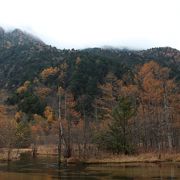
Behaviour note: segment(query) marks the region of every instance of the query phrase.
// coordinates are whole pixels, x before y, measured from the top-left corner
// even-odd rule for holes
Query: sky
[[[46,43],[59,48],[78,49],[92,47],[112,46],[119,48],[145,49],[155,47],[160,47],[169,46],[180,50],[180,0],[0,0],[0,26],[8,30],[15,28],[19,28],[37,36]]]

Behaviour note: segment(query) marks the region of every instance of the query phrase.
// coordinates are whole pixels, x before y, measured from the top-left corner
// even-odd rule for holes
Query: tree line
[[[6,104],[16,106],[16,112],[13,120],[14,124],[12,133],[18,137],[18,133],[21,134],[20,147],[33,145],[35,151],[39,144],[56,144],[58,154],[65,157],[70,157],[74,155],[85,158],[91,155],[97,156],[99,152],[105,152],[130,154],[138,152],[152,151],[156,150],[161,151],[170,151],[175,150],[179,151],[180,145],[180,124],[179,120],[180,110],[179,103],[180,97],[178,81],[170,77],[170,70],[166,67],[162,67],[154,61],[151,61],[142,65],[138,65],[132,70],[116,61],[100,60],[90,60],[79,56],[72,62],[69,58],[59,65],[46,68],[36,77],[31,81],[25,81],[21,86],[17,88],[13,95],[7,99]],[[5,130],[5,124],[10,121],[5,120],[1,125]],[[1,132],[0,141],[3,141],[5,136]],[[4,133],[11,137],[13,134]]]

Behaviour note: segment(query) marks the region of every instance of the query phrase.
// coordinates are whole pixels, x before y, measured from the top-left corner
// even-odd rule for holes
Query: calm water
[[[83,180],[114,179],[134,180],[145,179],[156,179],[154,180],[163,179],[173,180],[176,179],[180,179],[180,163],[172,163],[152,164],[148,163],[138,164],[134,163],[128,164],[114,164],[92,165],[73,165],[63,166],[59,169],[55,157],[48,158],[43,157],[35,160],[29,159],[8,163],[10,164],[0,162],[0,180],[51,180],[62,179]]]

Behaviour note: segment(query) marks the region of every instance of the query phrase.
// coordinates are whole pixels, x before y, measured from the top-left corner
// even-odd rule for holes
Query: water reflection
[[[170,179],[168,180],[180,179],[180,163],[172,163],[152,164],[148,163],[140,164],[135,163],[127,164],[112,164],[90,165],[81,165],[83,164],[75,165],[70,165],[62,164],[60,168],[59,168],[55,157],[41,157],[43,158],[33,159],[22,158],[20,161],[7,163],[3,162],[0,163],[0,180],[30,180],[43,180],[66,179],[95,180],[104,179],[131,179],[135,180],[142,179]]]

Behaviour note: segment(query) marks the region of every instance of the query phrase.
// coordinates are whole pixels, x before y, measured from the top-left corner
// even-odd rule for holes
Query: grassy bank
[[[139,163],[137,162],[146,163],[165,162],[170,162],[168,161],[175,162],[180,162],[180,153],[160,153],[162,154],[156,153],[141,153],[143,154],[133,155],[111,155],[111,156],[98,159],[99,158],[90,158],[85,162],[89,164],[100,163]]]
[[[19,159],[21,154],[24,153],[31,153],[32,150],[29,148],[24,149],[26,148],[22,149],[13,149],[10,151],[9,160],[17,160]],[[0,148],[0,161],[8,161],[8,149],[6,148]]]
[[[163,153],[155,152],[145,153],[141,153],[134,155],[113,155],[109,153],[105,153],[99,152],[96,156],[92,155],[91,155],[85,159],[78,156],[73,156],[66,161],[69,163],[76,163],[81,162],[89,164],[104,163],[131,163],[140,162],[145,163],[150,162],[148,163],[161,162],[180,162],[180,153],[174,152],[161,152]],[[45,155],[56,156],[57,154],[57,147],[53,145],[50,145],[46,146],[39,146],[37,150],[37,154],[40,155]]]
[[[180,162],[180,153],[174,152],[166,152],[162,153],[153,152],[149,153],[142,153],[135,155],[114,155],[107,153],[100,153],[99,155],[93,156],[93,155],[86,158],[81,158],[77,156],[74,156],[68,159],[67,160],[68,163],[78,163],[80,162],[88,164],[92,164],[111,163],[139,163],[137,162],[146,163],[165,162]],[[53,145],[49,145],[47,146],[38,146],[37,151],[37,156],[57,156],[57,147]],[[28,153],[31,154],[32,152],[32,148],[28,148],[24,149],[13,149],[10,154],[11,160],[17,160],[20,158],[20,154],[24,153]],[[4,160],[2,161],[8,160],[8,149],[4,148],[0,148],[0,161]]]

